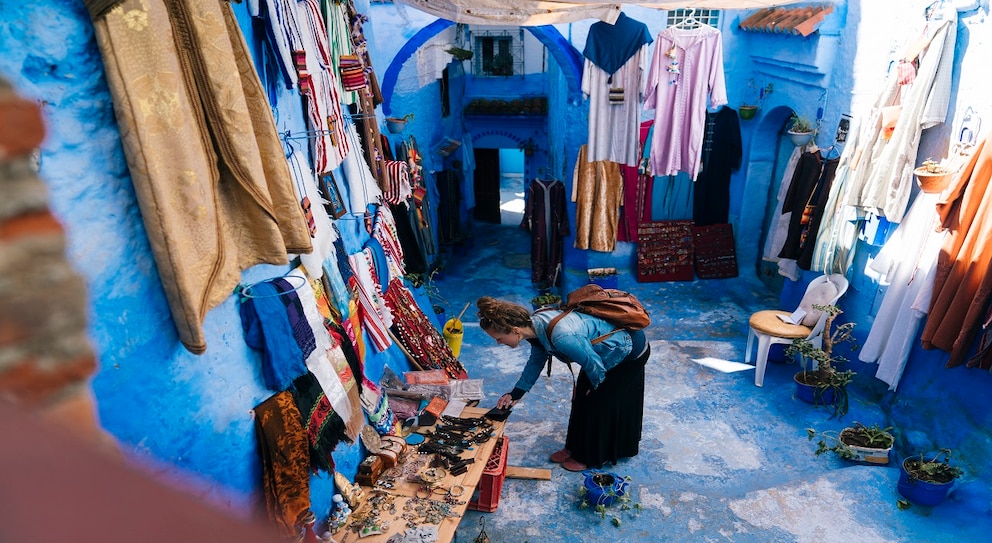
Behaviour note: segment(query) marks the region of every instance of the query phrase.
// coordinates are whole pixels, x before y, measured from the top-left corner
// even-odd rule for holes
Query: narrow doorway
[[[476,167],[474,177],[474,183],[475,205],[473,213],[474,219],[480,222],[495,224],[501,224],[500,209],[500,156],[499,149],[478,149],[474,150]]]
[[[476,168],[474,178],[475,203],[474,217],[477,221],[494,224],[519,224],[522,219],[524,210],[524,178],[525,160],[524,151],[519,149],[475,149]]]

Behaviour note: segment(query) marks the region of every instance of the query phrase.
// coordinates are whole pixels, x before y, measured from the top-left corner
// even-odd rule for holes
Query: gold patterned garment
[[[298,520],[310,507],[310,460],[308,438],[302,424],[302,417],[291,392],[283,391],[270,397],[255,407],[255,427],[262,472],[263,490],[269,519],[287,536],[295,535],[299,532],[296,527]]]
[[[259,263],[287,264],[289,253],[309,253],[312,249],[307,223],[297,197],[271,112],[240,29],[227,1],[127,0],[107,9],[105,1],[89,0],[89,4],[130,171],[147,232],[180,339],[190,351],[199,354],[207,349],[201,325],[207,312],[229,296],[240,279],[240,271]]]
[[[604,252],[611,252],[616,248],[620,207],[623,200],[623,180],[620,165],[609,161],[587,162],[587,146],[583,145],[580,149],[573,176],[572,201],[576,203],[576,229],[574,247],[578,249],[588,249]]]

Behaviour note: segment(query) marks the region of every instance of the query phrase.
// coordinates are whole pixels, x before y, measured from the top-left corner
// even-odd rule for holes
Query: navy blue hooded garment
[[[595,23],[590,27],[583,55],[605,72],[612,75],[646,44],[652,43],[653,39],[650,32],[645,24],[629,17],[621,12],[615,24],[611,25],[601,21]]]

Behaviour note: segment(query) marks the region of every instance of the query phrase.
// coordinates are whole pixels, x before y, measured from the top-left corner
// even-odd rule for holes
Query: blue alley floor
[[[605,469],[632,479],[631,502],[641,504],[640,514],[613,510],[603,519],[592,509],[579,509],[582,474],[567,472],[548,460],[549,454],[562,446],[567,422],[572,378],[563,364],[557,363],[550,379],[543,376],[508,418],[509,465],[552,469],[552,481],[506,479],[495,513],[468,512],[455,536],[458,543],[472,543],[479,534],[481,518],[491,541],[547,543],[582,541],[648,542],[931,542],[988,541],[992,530],[986,515],[968,510],[952,496],[938,507],[897,509],[897,459],[885,467],[849,464],[831,455],[816,457],[805,428],[838,429],[853,421],[883,422],[876,406],[852,399],[851,412],[838,422],[828,411],[797,400],[792,377],[798,366],[769,363],[763,388],[755,387],[753,370],[724,374],[691,361],[702,356],[742,362],[750,312],[777,306],[778,297],[743,268],[740,278],[640,284],[630,275],[621,276],[620,288],[633,292],[646,304],[655,321],[647,330],[653,353],[648,365],[643,438],[639,455]],[[480,406],[489,407],[514,384],[528,353],[526,345],[516,350],[497,345],[478,327],[474,301],[485,294],[527,305],[536,292],[530,282],[529,235],[517,227],[519,215],[504,215],[504,225],[477,225],[473,249],[448,255],[443,277],[435,282],[451,315],[472,302],[464,317],[465,333],[460,357],[472,377],[485,379],[486,398]],[[585,277],[568,277],[571,286],[582,284]],[[621,520],[619,527],[611,523],[613,514]]]

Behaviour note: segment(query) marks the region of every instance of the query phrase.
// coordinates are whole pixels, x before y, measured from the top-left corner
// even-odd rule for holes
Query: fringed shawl
[[[306,433],[301,423],[301,415],[290,392],[284,391],[274,395],[255,407],[255,430],[262,471],[263,492],[269,519],[275,523],[285,536],[295,536],[298,532],[295,526],[300,518],[310,507],[310,490],[309,486],[310,466]]]
[[[347,438],[345,431],[345,425],[341,418],[334,410],[316,377],[309,372],[293,381],[292,394],[303,421],[309,447],[311,467],[334,474],[334,462],[331,454],[340,441]]]

